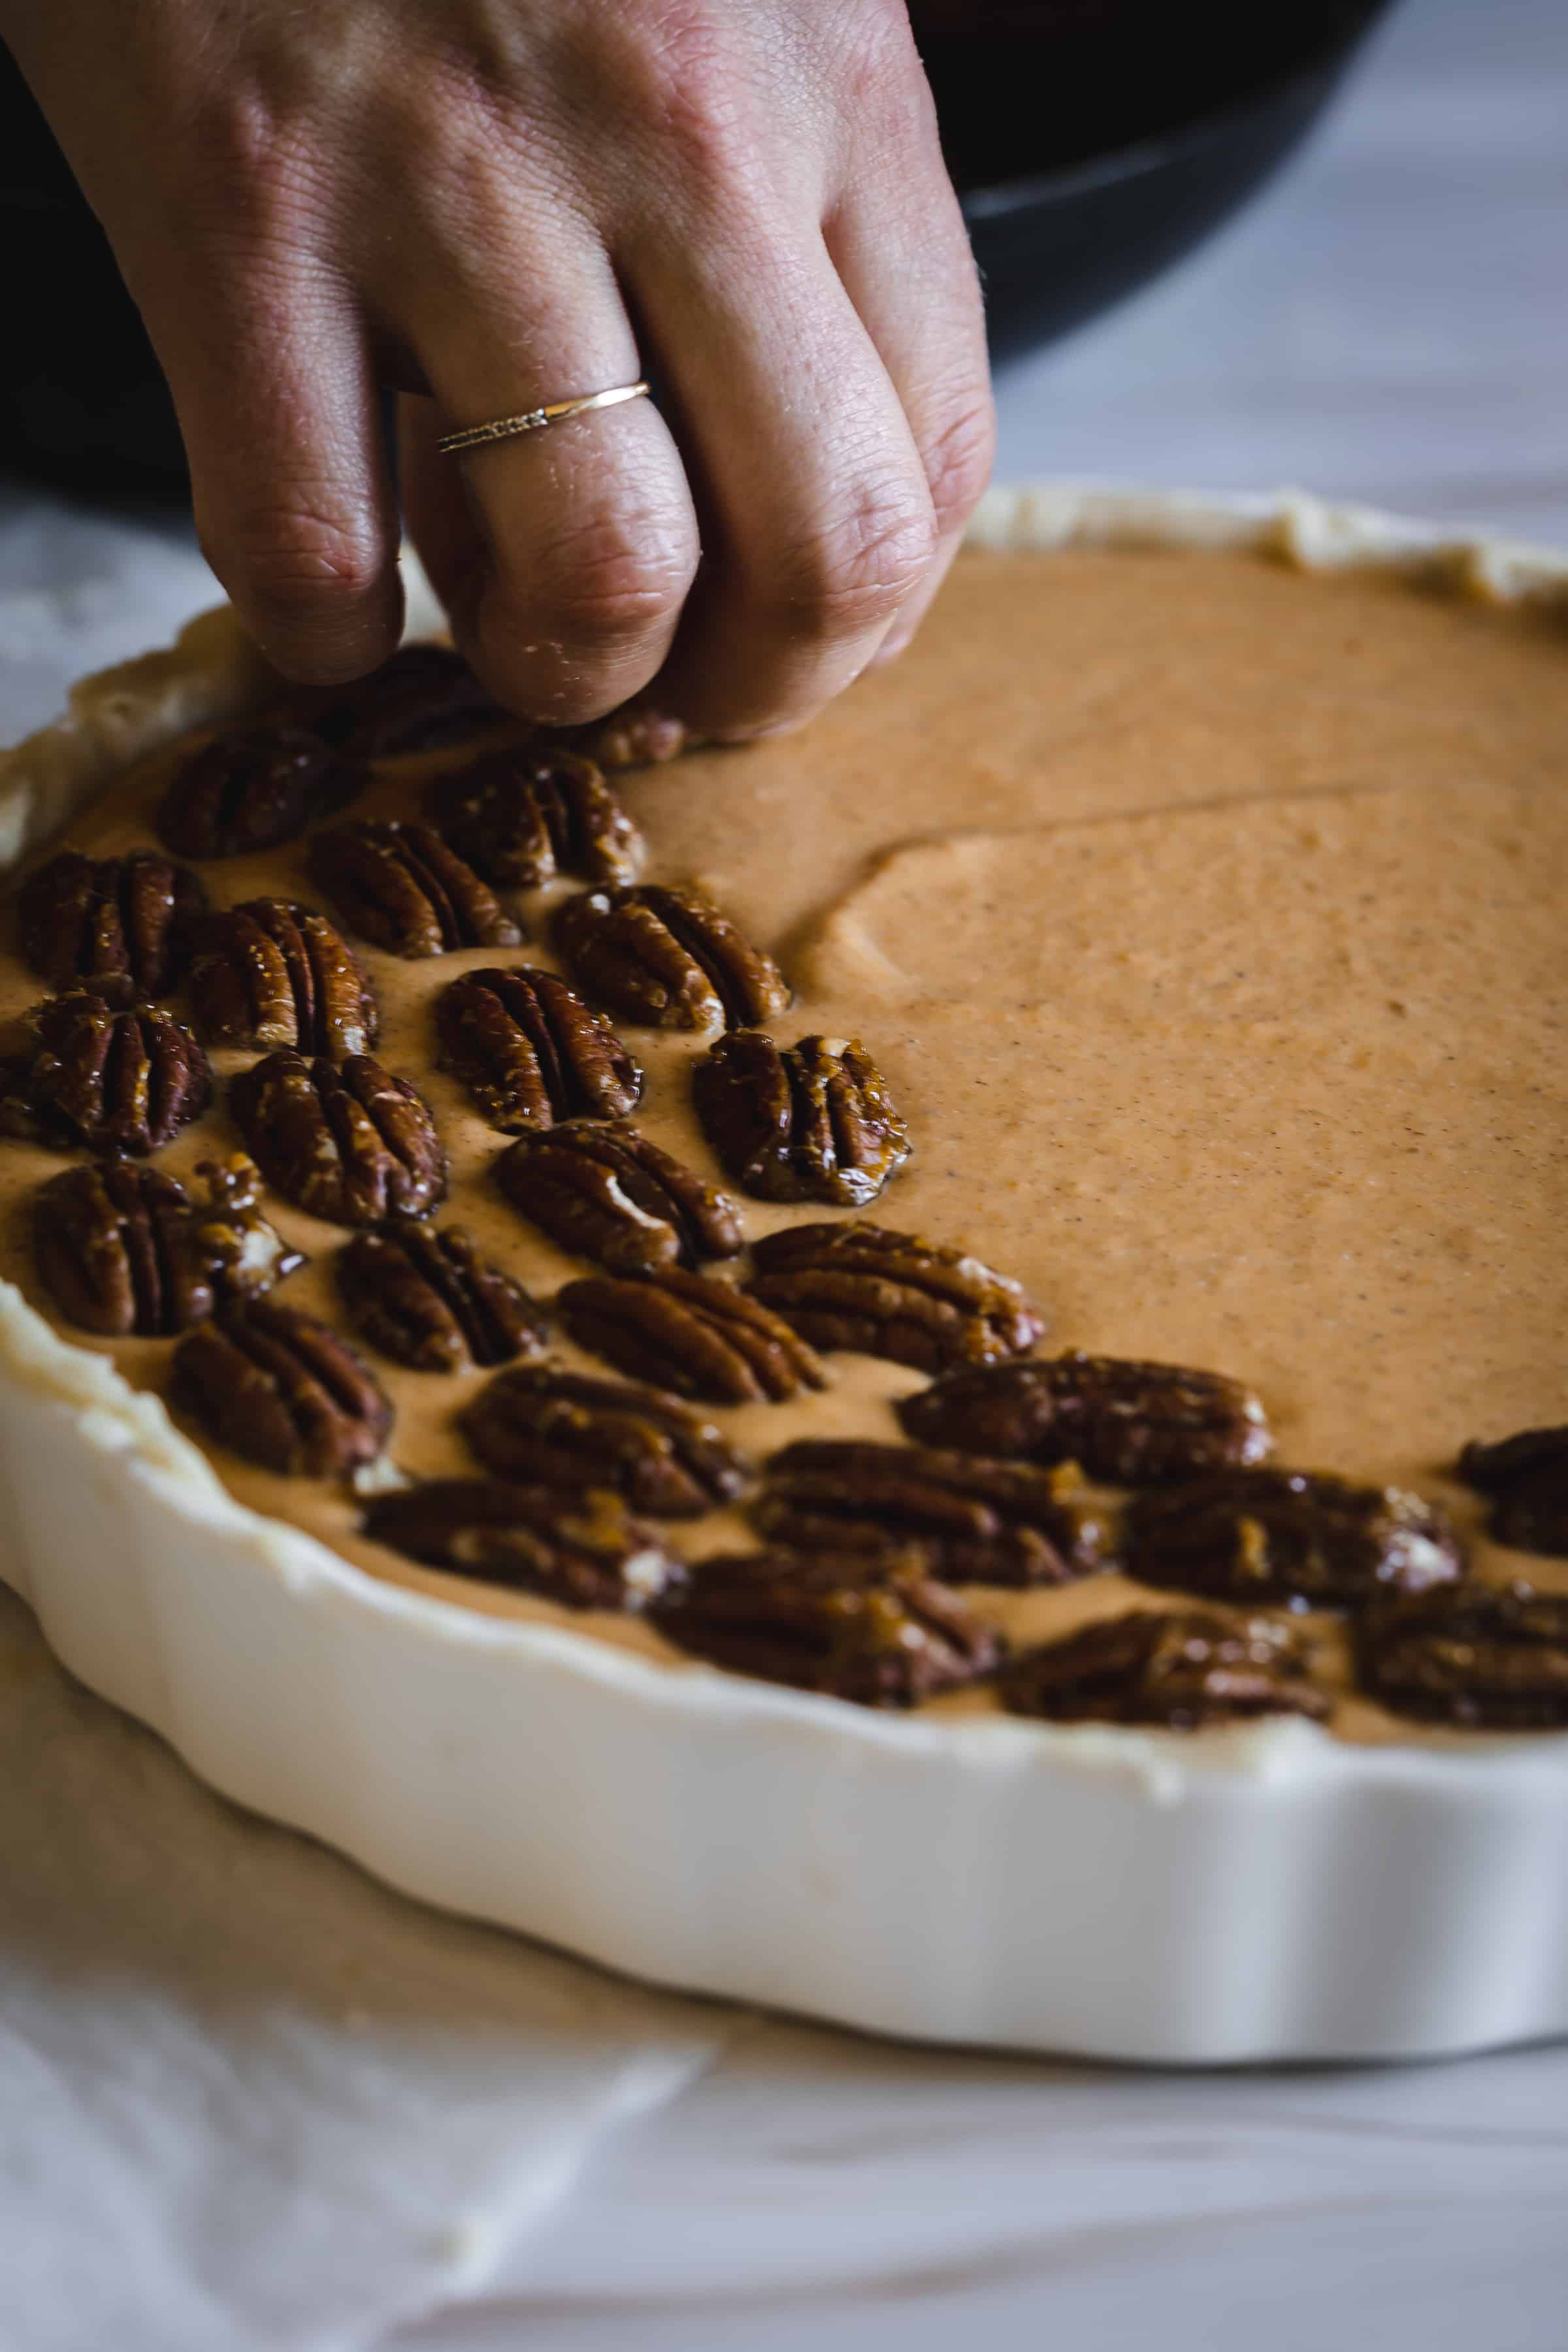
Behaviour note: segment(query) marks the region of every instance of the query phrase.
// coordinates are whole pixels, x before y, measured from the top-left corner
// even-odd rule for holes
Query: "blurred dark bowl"
[[[1200,0],[1178,10],[1167,0],[916,0],[912,13],[936,97],[943,140],[984,279],[993,354],[1005,358],[1060,334],[1143,284],[1214,230],[1279,167],[1325,107],[1363,37],[1391,0]],[[89,496],[187,494],[184,456],[165,384],[108,245],[14,66],[0,47],[0,296],[9,329],[0,356],[0,462]]]
[[[973,30],[926,44],[945,142],[984,288],[992,357],[1003,361],[1059,336],[1145,285],[1226,221],[1282,167],[1325,110],[1366,36],[1393,0],[1344,0],[1338,6],[1279,0],[1238,18],[1219,5],[1207,12],[1166,9],[1163,26],[1121,26],[1121,38],[1140,37],[1142,67],[1134,79],[1096,0],[1079,0],[1078,24],[1098,17],[1105,35],[1098,43],[1080,37],[1076,56],[1040,55],[1038,34],[983,41]],[[1059,80],[1073,67],[1083,106],[1039,108],[1030,156],[1031,92],[1049,64]],[[1135,135],[1107,145],[1119,110]],[[1017,19],[1041,12],[1016,6],[992,11]],[[1012,93],[998,120],[994,108],[998,87]],[[975,16],[984,22],[986,0],[975,0]],[[1177,48],[1170,18],[1182,18]]]

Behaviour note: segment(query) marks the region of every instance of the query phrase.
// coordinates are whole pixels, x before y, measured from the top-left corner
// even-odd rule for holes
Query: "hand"
[[[566,723],[597,716],[658,679],[658,701],[704,733],[741,736],[797,720],[911,635],[989,472],[993,425],[975,278],[904,7],[893,0],[0,0],[0,24],[106,226],[170,379],[187,446],[202,547],[250,628],[287,674],[325,683],[357,677],[386,656],[399,635],[398,504],[381,428],[380,386],[401,390],[401,495],[410,528],[463,646],[494,692],[529,717]],[[437,433],[650,374],[660,394],[454,459],[436,454]]]

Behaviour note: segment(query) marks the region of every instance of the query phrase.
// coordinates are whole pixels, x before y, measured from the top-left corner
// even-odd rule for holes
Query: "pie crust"
[[[384,1880],[430,1902],[536,1934],[641,1977],[917,2037],[1174,2063],[1439,2054],[1568,2031],[1568,1734],[1354,1746],[1295,1719],[1189,1737],[1090,1725],[1058,1727],[992,1717],[891,1718],[706,1668],[671,1668],[555,1626],[484,1615],[370,1577],[302,1531],[239,1506],[155,1398],[132,1391],[106,1359],[61,1339],[15,1292],[0,1286],[0,1468],[5,1507],[0,1564],[72,1673],[162,1733],[201,1777],[242,1805],[325,1839]],[[1259,549],[1310,567],[1388,567],[1458,594],[1568,604],[1568,561],[1521,548],[1443,540],[1415,526],[1297,497],[1230,501],[1062,487],[991,493],[973,526],[979,543],[1037,551],[1075,545]],[[8,863],[65,823],[129,759],[189,728],[253,708],[273,681],[223,610],[195,621],[173,649],[81,682],[66,719],[0,758],[0,851]],[[426,590],[413,581],[413,628],[437,625]]]

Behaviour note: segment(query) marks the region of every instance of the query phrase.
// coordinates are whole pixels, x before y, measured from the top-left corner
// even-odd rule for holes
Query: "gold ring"
[[[650,393],[647,381],[640,381],[543,405],[526,412],[464,428],[439,437],[437,446],[441,454],[455,455],[486,445],[532,433],[573,416],[622,404]]]

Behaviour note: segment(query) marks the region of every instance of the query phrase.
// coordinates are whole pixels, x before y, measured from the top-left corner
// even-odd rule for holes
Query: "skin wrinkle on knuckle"
[[[780,77],[758,53],[758,30],[740,11],[731,16],[696,0],[648,0],[625,11],[620,22],[600,20],[582,65],[572,114],[575,136],[602,135],[605,90],[614,91],[617,132],[603,163],[603,203],[623,236],[637,243],[647,230],[650,189],[658,192],[657,213],[684,236],[705,233],[704,223],[721,227],[748,192],[762,204],[771,184],[769,164],[781,149],[776,104]]]
[[[532,715],[562,724],[594,718],[646,682],[675,626],[695,573],[699,553],[694,530],[668,515],[632,510],[563,526],[542,547],[530,548],[526,568],[491,575],[476,618],[485,668],[510,684],[512,694],[533,706]],[[643,674],[628,684],[626,670],[640,667]]]
[[[981,382],[967,397],[961,398],[947,412],[933,435],[921,437],[920,448],[940,535],[945,539],[966,522],[988,484],[994,458],[996,432],[994,406],[987,385]]]
[[[315,255],[332,233],[342,184],[352,178],[343,142],[328,135],[330,128],[312,108],[281,108],[252,86],[230,90],[201,109],[179,151],[180,212],[185,236],[194,228],[203,241],[243,257],[249,252]]]
[[[780,556],[773,603],[797,625],[804,625],[823,638],[851,636],[888,621],[918,588],[933,562],[937,541],[936,519],[922,480],[918,490],[871,487],[846,499],[816,538]]]
[[[911,31],[907,7],[900,0],[863,0],[859,6],[844,12],[834,66],[836,86],[841,94],[841,111],[858,125],[868,119],[898,125],[908,133],[935,125],[935,109]]]
[[[332,503],[300,499],[255,517],[204,520],[199,535],[202,551],[216,574],[254,616],[276,629],[300,627],[371,602],[386,585],[392,551],[366,538],[358,519],[349,522]]]

